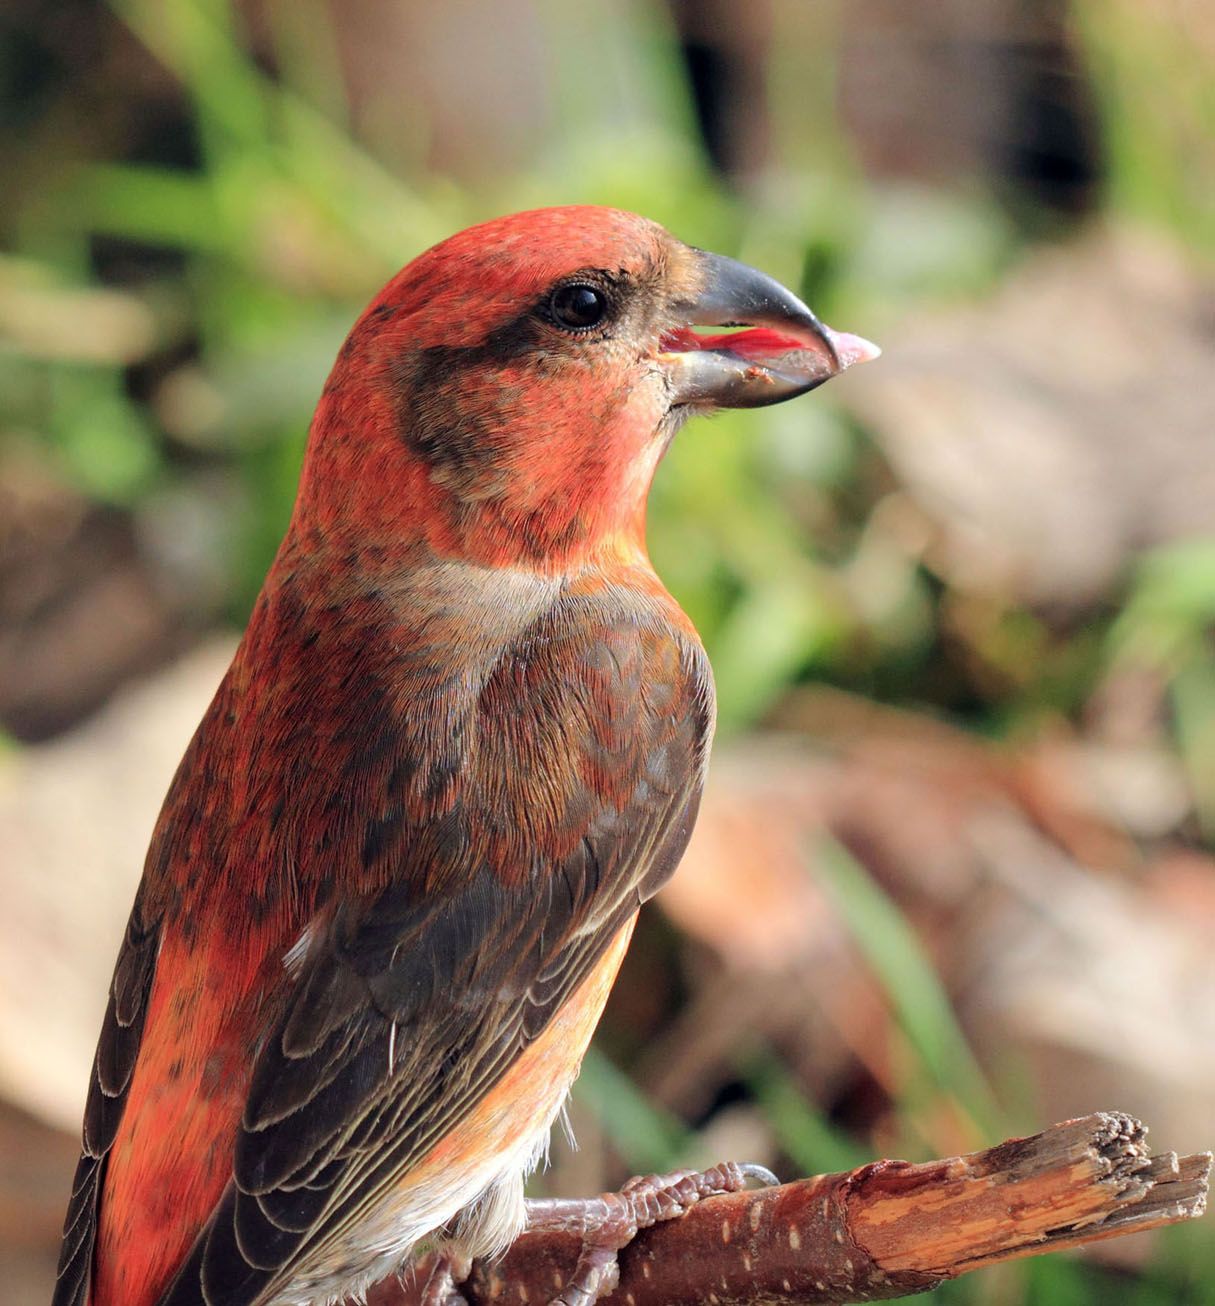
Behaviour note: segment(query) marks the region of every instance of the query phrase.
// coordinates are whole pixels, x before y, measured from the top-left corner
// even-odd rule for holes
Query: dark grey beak
[[[685,307],[687,325],[664,336],[661,360],[672,381],[672,403],[707,407],[753,407],[776,403],[811,390],[853,364],[877,358],[881,350],[859,337],[830,331],[800,299],[771,277],[731,258],[697,250],[705,275],[702,292]],[[691,330],[693,326],[752,327],[739,333],[703,336]]]

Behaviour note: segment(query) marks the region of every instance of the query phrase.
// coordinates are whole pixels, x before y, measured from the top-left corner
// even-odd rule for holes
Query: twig
[[[645,1230],[620,1255],[620,1283],[608,1301],[623,1306],[741,1306],[745,1303],[839,1303],[910,1295],[977,1268],[1005,1259],[1056,1250],[1198,1217],[1205,1211],[1211,1154],[1149,1156],[1144,1125],[1121,1113],[1096,1113],[981,1152],[920,1164],[884,1160],[845,1174],[814,1177],[774,1188],[710,1198],[680,1219]],[[564,1284],[578,1256],[579,1239],[569,1233],[524,1233],[499,1261],[477,1264],[461,1289],[471,1306],[545,1302]],[[373,1306],[411,1306],[419,1300],[421,1273],[381,1285],[371,1299]]]

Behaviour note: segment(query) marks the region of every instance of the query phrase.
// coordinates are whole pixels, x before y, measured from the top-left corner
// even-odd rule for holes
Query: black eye
[[[599,288],[583,283],[560,285],[552,294],[549,306],[553,320],[560,326],[569,330],[581,331],[593,327],[602,321],[608,310],[607,296]]]

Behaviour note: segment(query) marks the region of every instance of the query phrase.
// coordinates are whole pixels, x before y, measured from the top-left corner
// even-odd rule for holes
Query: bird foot
[[[471,1268],[467,1260],[441,1253],[434,1256],[419,1296],[419,1306],[469,1306],[468,1300],[458,1286],[468,1275]]]
[[[582,1234],[583,1247],[571,1278],[548,1306],[590,1306],[617,1286],[619,1278],[618,1252],[630,1243],[640,1230],[681,1216],[704,1198],[742,1190],[752,1178],[768,1186],[779,1182],[771,1172],[755,1164],[727,1162],[702,1172],[687,1171],[633,1178],[618,1192],[585,1199],[548,1199],[528,1201],[528,1229],[573,1232]]]

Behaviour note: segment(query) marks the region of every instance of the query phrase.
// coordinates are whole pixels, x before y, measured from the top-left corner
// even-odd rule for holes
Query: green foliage
[[[863,1165],[872,1158],[853,1140],[831,1122],[819,1108],[807,1097],[782,1061],[769,1050],[752,1059],[745,1069],[745,1077],[779,1145],[797,1168],[799,1174],[809,1175],[845,1172]]]
[[[1168,227],[1194,248],[1215,256],[1215,182],[1210,144],[1215,137],[1215,80],[1211,77],[1209,12],[1201,5],[1174,7],[1173,21],[1163,21],[1160,13],[1133,0],[1075,0],[1073,5],[1102,101],[1102,122],[1110,158],[1108,181],[1113,206]]]
[[[1114,668],[1145,667],[1169,687],[1180,754],[1187,769],[1197,814],[1207,841],[1215,842],[1215,540],[1199,538],[1164,547],[1143,557],[1126,604],[1109,632],[1110,657]]]
[[[904,1086],[908,1106],[922,1105],[934,1091],[962,1108],[973,1124],[975,1141],[1004,1136],[1006,1124],[993,1094],[955,1018],[947,996],[918,939],[898,909],[860,864],[838,844],[824,840],[814,851],[814,871],[879,982],[916,1056],[916,1072],[907,1076]]]

